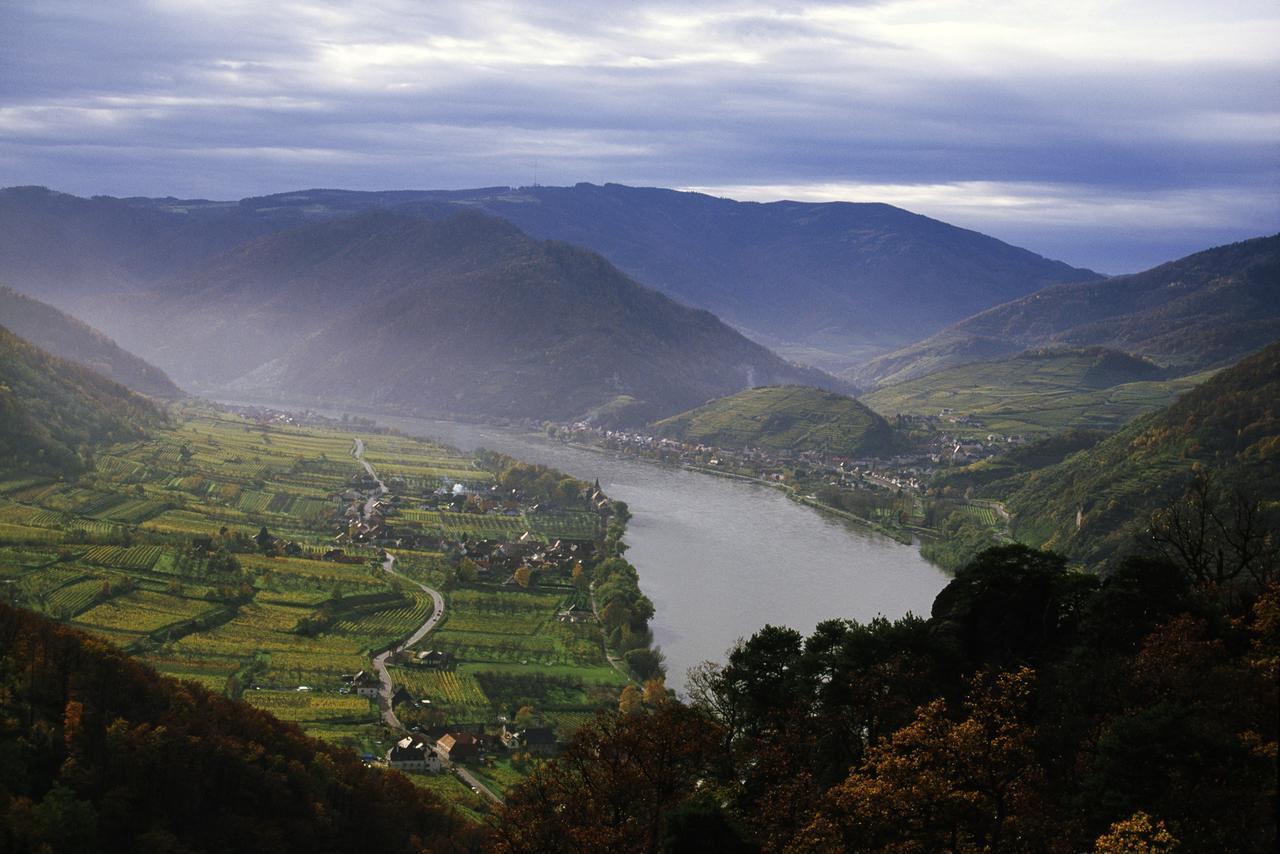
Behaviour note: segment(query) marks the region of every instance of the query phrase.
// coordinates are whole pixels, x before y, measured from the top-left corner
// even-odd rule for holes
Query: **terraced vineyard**
[[[334,428],[265,423],[191,404],[173,409],[173,425],[141,441],[98,450],[96,470],[73,481],[14,478],[0,484],[0,577],[20,604],[60,618],[126,648],[163,673],[237,696],[322,738],[368,751],[385,749],[373,704],[345,692],[344,676],[370,667],[370,654],[404,640],[431,615],[431,596],[380,569],[375,546],[335,542],[335,534],[346,531],[344,492],[359,485],[365,473],[352,455],[354,435]],[[545,707],[564,728],[602,706],[614,706],[625,679],[607,664],[596,624],[561,625],[554,616],[576,594],[567,588],[522,590],[460,580],[458,555],[391,545],[403,576],[447,592],[445,622],[417,646],[451,652],[456,666],[446,671],[394,667],[396,681],[444,712],[447,720],[490,724],[495,714],[514,714],[518,703]],[[408,533],[434,532],[448,539],[515,539],[528,530],[543,540],[596,538],[600,522],[594,513],[578,511],[464,513],[416,508],[441,487],[461,482],[483,495],[494,479],[465,457],[439,445],[391,436],[365,435],[366,456],[406,499],[388,522]],[[496,698],[485,691],[485,679],[501,690]]]

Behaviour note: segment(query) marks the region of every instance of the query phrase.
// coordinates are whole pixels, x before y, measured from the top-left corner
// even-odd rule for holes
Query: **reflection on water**
[[[722,660],[729,646],[768,623],[793,627],[808,634],[819,621],[830,618],[898,617],[909,611],[925,616],[946,578],[913,548],[790,501],[781,491],[760,485],[577,449],[498,428],[429,420],[379,416],[380,422],[466,450],[482,446],[528,461],[551,466],[588,481],[598,478],[606,494],[626,502],[633,515],[627,532],[628,559],[638,567],[642,588],[655,604],[654,633],[667,658],[670,686],[681,688],[687,668],[705,659]]]

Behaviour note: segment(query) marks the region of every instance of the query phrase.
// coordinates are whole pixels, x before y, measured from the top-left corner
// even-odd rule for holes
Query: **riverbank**
[[[792,500],[826,514],[855,523],[907,546],[916,544],[917,537],[937,536],[927,529],[906,527],[900,528],[891,527],[867,518],[826,504],[813,497],[801,495],[794,486],[761,477],[726,471],[705,466],[670,463],[640,455],[624,455],[614,450],[582,443],[543,439],[587,452],[611,455],[618,459],[633,460],[680,470],[696,472],[716,477],[743,481],[780,490]],[[531,438],[540,434],[530,433]]]

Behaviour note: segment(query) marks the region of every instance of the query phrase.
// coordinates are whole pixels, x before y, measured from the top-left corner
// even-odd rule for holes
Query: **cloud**
[[[742,189],[757,198],[767,188],[844,188],[897,193],[896,200],[971,227],[1041,227],[1033,236],[1055,246],[1098,239],[1093,222],[1142,230],[1155,220],[1202,238],[1205,216],[1259,233],[1280,228],[1277,206],[1280,12],[1271,0],[1205,4],[1172,0],[1047,5],[1031,1],[903,0],[837,4],[794,2],[559,2],[379,3],[219,0],[117,0],[111,4],[46,0],[7,6],[0,36],[0,184],[41,182],[71,191],[235,197],[303,186],[448,187],[528,182],[536,159],[542,183],[597,181]],[[1089,245],[1072,254],[1088,262]]]

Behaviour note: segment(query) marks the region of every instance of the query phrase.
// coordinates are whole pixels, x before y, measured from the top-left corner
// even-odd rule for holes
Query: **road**
[[[431,597],[434,608],[427,620],[405,640],[373,657],[373,666],[381,684],[378,703],[383,721],[392,731],[405,732],[405,728],[395,714],[391,701],[394,690],[394,683],[386,665],[387,660],[394,654],[418,642],[434,629],[444,614],[444,600],[440,592],[422,583],[407,577],[395,570],[395,556],[386,552],[382,565],[383,570],[387,573],[417,586]],[[371,464],[363,458],[364,444],[362,439],[356,438],[354,442],[353,455],[378,485],[378,492],[367,499],[361,510],[365,521],[372,513],[377,500],[389,491],[385,484],[378,478]],[[475,790],[497,803],[503,803],[503,799],[463,767],[440,756],[446,766],[451,766],[461,779]]]

